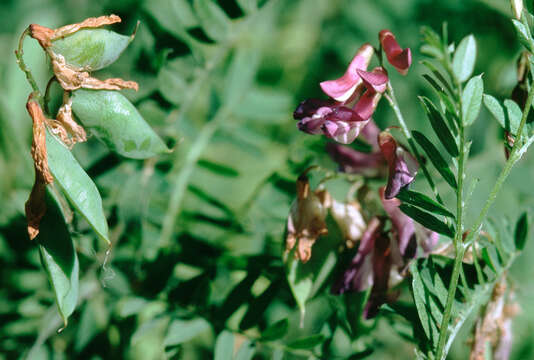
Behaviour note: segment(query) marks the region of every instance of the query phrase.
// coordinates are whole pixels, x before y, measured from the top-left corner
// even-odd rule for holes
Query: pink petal
[[[367,43],[362,45],[349,65],[345,73],[342,77],[335,80],[324,81],[320,83],[320,85],[324,93],[338,101],[345,102],[350,98],[362,82],[357,72],[358,69],[366,70],[374,52],[373,46]]]
[[[367,88],[372,88],[375,92],[384,93],[387,87],[388,77],[387,73],[385,69],[381,67],[377,67],[370,72],[362,70],[357,70],[358,75],[360,76],[363,82]]]
[[[399,199],[394,198],[389,200],[384,197],[385,189],[383,186],[379,191],[381,200],[384,208],[391,220],[393,225],[394,231],[398,240],[398,244],[401,256],[404,256],[412,239],[415,235],[415,229],[413,220],[406,215],[398,208],[401,203]]]

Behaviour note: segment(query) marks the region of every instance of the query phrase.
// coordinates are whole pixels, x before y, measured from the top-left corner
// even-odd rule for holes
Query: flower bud
[[[379,34],[379,40],[389,62],[401,75],[406,75],[411,64],[412,60],[411,51],[409,48],[403,49],[401,48],[392,32],[388,30],[382,30]]]

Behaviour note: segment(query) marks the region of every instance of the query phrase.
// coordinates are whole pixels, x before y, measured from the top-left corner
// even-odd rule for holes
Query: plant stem
[[[23,44],[26,36],[30,35],[30,29],[28,26],[21,35],[19,39],[18,49],[14,51],[17,59],[17,63],[20,69],[25,73],[27,80],[31,87],[42,109],[44,109],[44,104],[43,97],[38,86],[36,81],[28,67],[26,65],[23,59]]]
[[[418,151],[412,136],[407,126],[395,96],[393,88],[390,82],[388,82],[387,89],[387,93],[385,96],[393,110],[397,118],[401,128],[409,144],[411,150],[419,164],[431,189],[435,196],[438,202],[443,205],[444,203],[440,195],[434,182],[431,177],[429,172],[421,156]]]
[[[458,124],[459,132],[459,147],[458,168],[456,198],[457,202],[456,221],[456,231],[454,239],[455,253],[455,261],[449,287],[445,309],[440,328],[440,331],[436,353],[436,359],[441,359],[447,356],[444,352],[448,333],[448,329],[452,311],[453,304],[465,250],[462,239],[463,235],[463,210],[464,206],[463,199],[463,189],[465,166],[465,131],[463,123],[462,100],[462,88],[460,83],[456,80],[456,85],[458,90],[459,118],[460,120]]]
[[[509,157],[496,182],[493,187],[487,200],[477,219],[473,225],[469,234],[466,239],[466,244],[474,240],[480,231],[483,221],[484,221],[500,190],[514,165],[518,162],[526,150],[526,148],[522,147],[523,139],[523,131],[534,97],[534,86],[531,86],[529,90],[522,117],[517,133],[515,141]],[[531,145],[530,141],[525,145]]]

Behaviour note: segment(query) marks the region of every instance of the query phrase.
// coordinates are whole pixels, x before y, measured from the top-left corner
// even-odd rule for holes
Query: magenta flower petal
[[[411,183],[415,178],[417,171],[417,164],[414,158],[400,146],[389,132],[385,131],[380,133],[378,141],[381,151],[388,164],[389,172],[388,177],[388,181],[385,193],[385,199],[393,199],[399,192],[403,188]]]
[[[362,291],[368,288],[372,285],[373,277],[373,272],[372,253],[375,246],[375,241],[380,235],[384,225],[375,217],[369,223],[361,238],[360,244],[356,255],[347,269],[333,286],[331,292],[335,294],[342,294],[351,291]]]
[[[398,242],[399,251],[401,256],[406,257],[412,257],[415,255],[415,251],[411,251],[416,240],[415,235],[415,229],[413,220],[402,212],[399,208],[401,201],[395,198],[389,200],[384,197],[384,189],[383,187],[379,189],[382,203],[385,210],[392,222],[393,226],[393,231]]]
[[[410,66],[412,61],[411,50],[407,48],[403,50],[399,45],[395,37],[391,31],[387,30],[382,30],[379,34],[379,38],[381,45],[384,50],[389,63],[400,73],[403,75],[406,75]]]
[[[373,253],[373,287],[369,298],[364,309],[363,315],[366,320],[376,316],[381,305],[387,302],[386,292],[387,293],[390,274],[392,266],[392,256],[390,239],[386,236],[382,235],[375,240],[375,247]]]
[[[387,71],[381,67],[376,67],[370,72],[362,70],[357,70],[358,75],[360,76],[363,82],[368,89],[371,88],[376,92],[382,93],[386,91],[388,79]]]
[[[324,81],[320,83],[323,92],[332,98],[338,101],[344,102],[351,98],[354,93],[362,82],[357,72],[357,69],[366,70],[372,57],[374,50],[370,44],[366,43],[359,49],[342,77],[335,80]]]
[[[333,160],[338,164],[341,171],[348,173],[372,175],[376,175],[376,173],[381,171],[385,164],[384,158],[380,152],[366,153],[359,152],[349,147],[333,143],[329,143],[327,146],[327,151]],[[368,125],[363,129],[365,130],[369,125]]]
[[[362,119],[366,120],[370,119],[374,112],[382,95],[381,93],[373,91],[372,89],[368,89],[360,98],[354,107],[354,112]]]
[[[310,117],[316,114],[319,108],[330,108],[338,104],[332,100],[328,100],[318,99],[310,98],[312,99],[307,99],[301,102],[296,109],[293,114],[294,119],[300,120],[306,117]]]

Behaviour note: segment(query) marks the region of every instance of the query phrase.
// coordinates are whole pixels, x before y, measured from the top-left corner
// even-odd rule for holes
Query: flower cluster
[[[414,180],[418,167],[417,161],[393,136],[389,130],[381,131],[371,118],[377,105],[389,85],[388,73],[381,65],[368,72],[367,70],[375,50],[370,44],[364,44],[357,52],[345,73],[341,78],[320,83],[322,89],[331,99],[308,99],[299,104],[294,114],[299,130],[312,134],[322,134],[342,144],[352,143],[359,134],[371,147],[371,153],[359,152],[347,146],[334,143],[327,144],[327,151],[342,172],[377,177],[387,177],[387,184],[363,202],[364,206],[369,206],[372,201],[383,206],[385,215],[377,215],[372,211],[364,211],[367,224],[357,202],[337,203],[323,188],[312,192],[307,181],[300,178],[297,184],[298,197],[292,207],[288,223],[288,233],[286,241],[286,253],[295,248],[295,257],[304,262],[309,261],[312,246],[319,237],[328,233],[326,218],[329,211],[343,233],[348,247],[360,241],[356,254],[342,275],[333,285],[331,291],[335,294],[372,289],[363,315],[368,318],[375,316],[380,306],[394,296],[388,294],[388,289],[405,274],[409,262],[418,256],[426,256],[437,244],[438,234],[419,225],[399,209],[401,201],[394,197]],[[384,30],[379,33],[380,45],[388,61],[400,74],[405,75],[411,64],[410,48],[402,49],[390,31]]]
[[[298,122],[297,126],[301,131],[311,134],[322,134],[344,144],[352,143],[371,118],[384,92],[386,91],[389,79],[386,69],[381,66],[376,67],[370,71],[366,71],[376,50],[367,42],[359,49],[349,65],[344,75],[338,79],[321,82],[320,86],[324,93],[331,98],[327,100],[311,99],[305,100],[298,106],[293,115]],[[393,34],[388,30],[382,30],[379,34],[380,44],[385,53],[389,63],[400,73],[405,75],[411,64],[411,53],[409,48],[403,50],[397,42]]]

